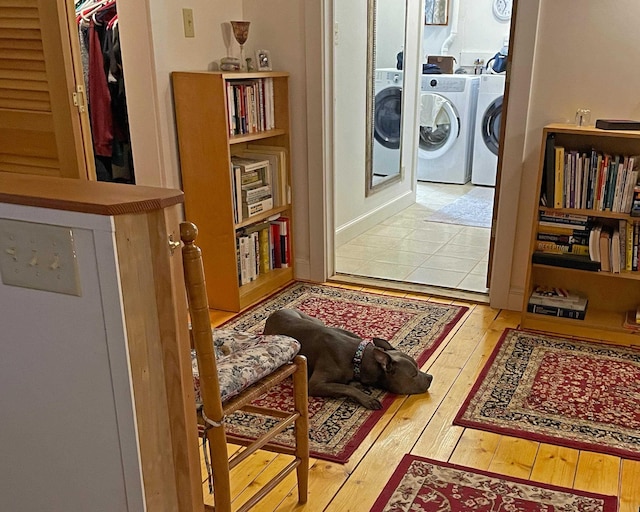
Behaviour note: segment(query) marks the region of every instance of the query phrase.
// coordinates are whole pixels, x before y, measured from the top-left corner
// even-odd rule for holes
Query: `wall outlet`
[[[183,8],[182,11],[183,17],[184,33],[185,37],[190,38],[195,37],[195,30],[194,25],[193,10],[190,8]]]
[[[29,222],[4,219],[0,219],[0,275],[4,284],[14,286],[79,296],[81,296],[78,266],[72,230],[69,228]]]

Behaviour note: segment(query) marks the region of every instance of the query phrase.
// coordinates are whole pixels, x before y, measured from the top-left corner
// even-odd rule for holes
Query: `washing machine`
[[[471,161],[473,149],[473,131],[475,124],[476,106],[480,76],[467,76],[458,74],[444,75],[423,75],[422,80],[418,119],[419,129],[417,179],[423,181],[460,184],[464,184],[470,181],[471,173]]]
[[[374,143],[373,150],[373,175],[381,177],[398,174],[401,160],[401,122],[403,71],[392,68],[377,69],[375,73],[374,90],[375,98],[373,120]]]
[[[499,147],[503,98],[505,83],[505,74],[487,74],[480,76],[474,139],[474,150],[472,164],[472,171],[471,182],[476,185],[495,186],[496,182],[498,151]]]

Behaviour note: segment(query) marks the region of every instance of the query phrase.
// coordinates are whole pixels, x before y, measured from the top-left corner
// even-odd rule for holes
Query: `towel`
[[[441,113],[445,115],[443,111],[443,107],[446,101],[444,97],[431,93],[425,93],[421,95],[420,122],[420,127],[436,128],[438,119]]]

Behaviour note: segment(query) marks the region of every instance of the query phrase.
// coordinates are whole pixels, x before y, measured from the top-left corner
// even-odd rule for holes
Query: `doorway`
[[[467,178],[452,184],[438,177],[422,181],[417,168],[421,158],[414,158],[414,169],[405,169],[408,175],[417,176],[419,181],[414,182],[415,202],[348,240],[337,237],[334,257],[336,277],[340,280],[366,278],[392,282],[401,285],[421,285],[444,288],[448,290],[477,293],[488,296],[488,279],[491,230],[495,196],[495,170],[493,183],[475,183]],[[501,33],[491,45],[485,44],[487,51],[470,60],[471,53],[459,46],[444,54],[456,55],[456,74],[439,76],[458,77],[480,74],[484,65],[509,38],[510,20],[502,20]],[[454,25],[459,15],[455,9],[474,9],[467,1],[449,2],[450,15],[448,25],[434,27],[426,26],[423,44],[425,63],[428,53],[433,53],[433,35],[431,31],[439,32],[449,46],[451,33],[460,32]],[[493,116],[494,127],[500,129],[501,119]],[[493,154],[493,166],[497,169],[497,154]],[[459,40],[469,40],[464,34],[458,34]],[[435,162],[434,169],[441,170],[442,166]],[[470,128],[475,130],[475,120]]]

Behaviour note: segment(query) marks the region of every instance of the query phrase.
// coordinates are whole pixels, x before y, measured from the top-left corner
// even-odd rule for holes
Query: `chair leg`
[[[207,431],[209,451],[210,455],[213,474],[214,494],[215,512],[231,512],[231,506],[230,473],[228,457],[226,448],[220,449],[226,446],[226,437],[224,427],[212,427]]]
[[[300,464],[296,467],[298,486],[299,503],[306,503],[308,494],[309,452],[309,435],[308,437],[309,426],[307,380],[308,379],[307,370],[306,358],[300,355],[295,357],[294,361],[297,366],[297,368],[293,375],[294,403],[295,409],[300,415],[295,424],[296,448],[296,457],[300,459]]]

